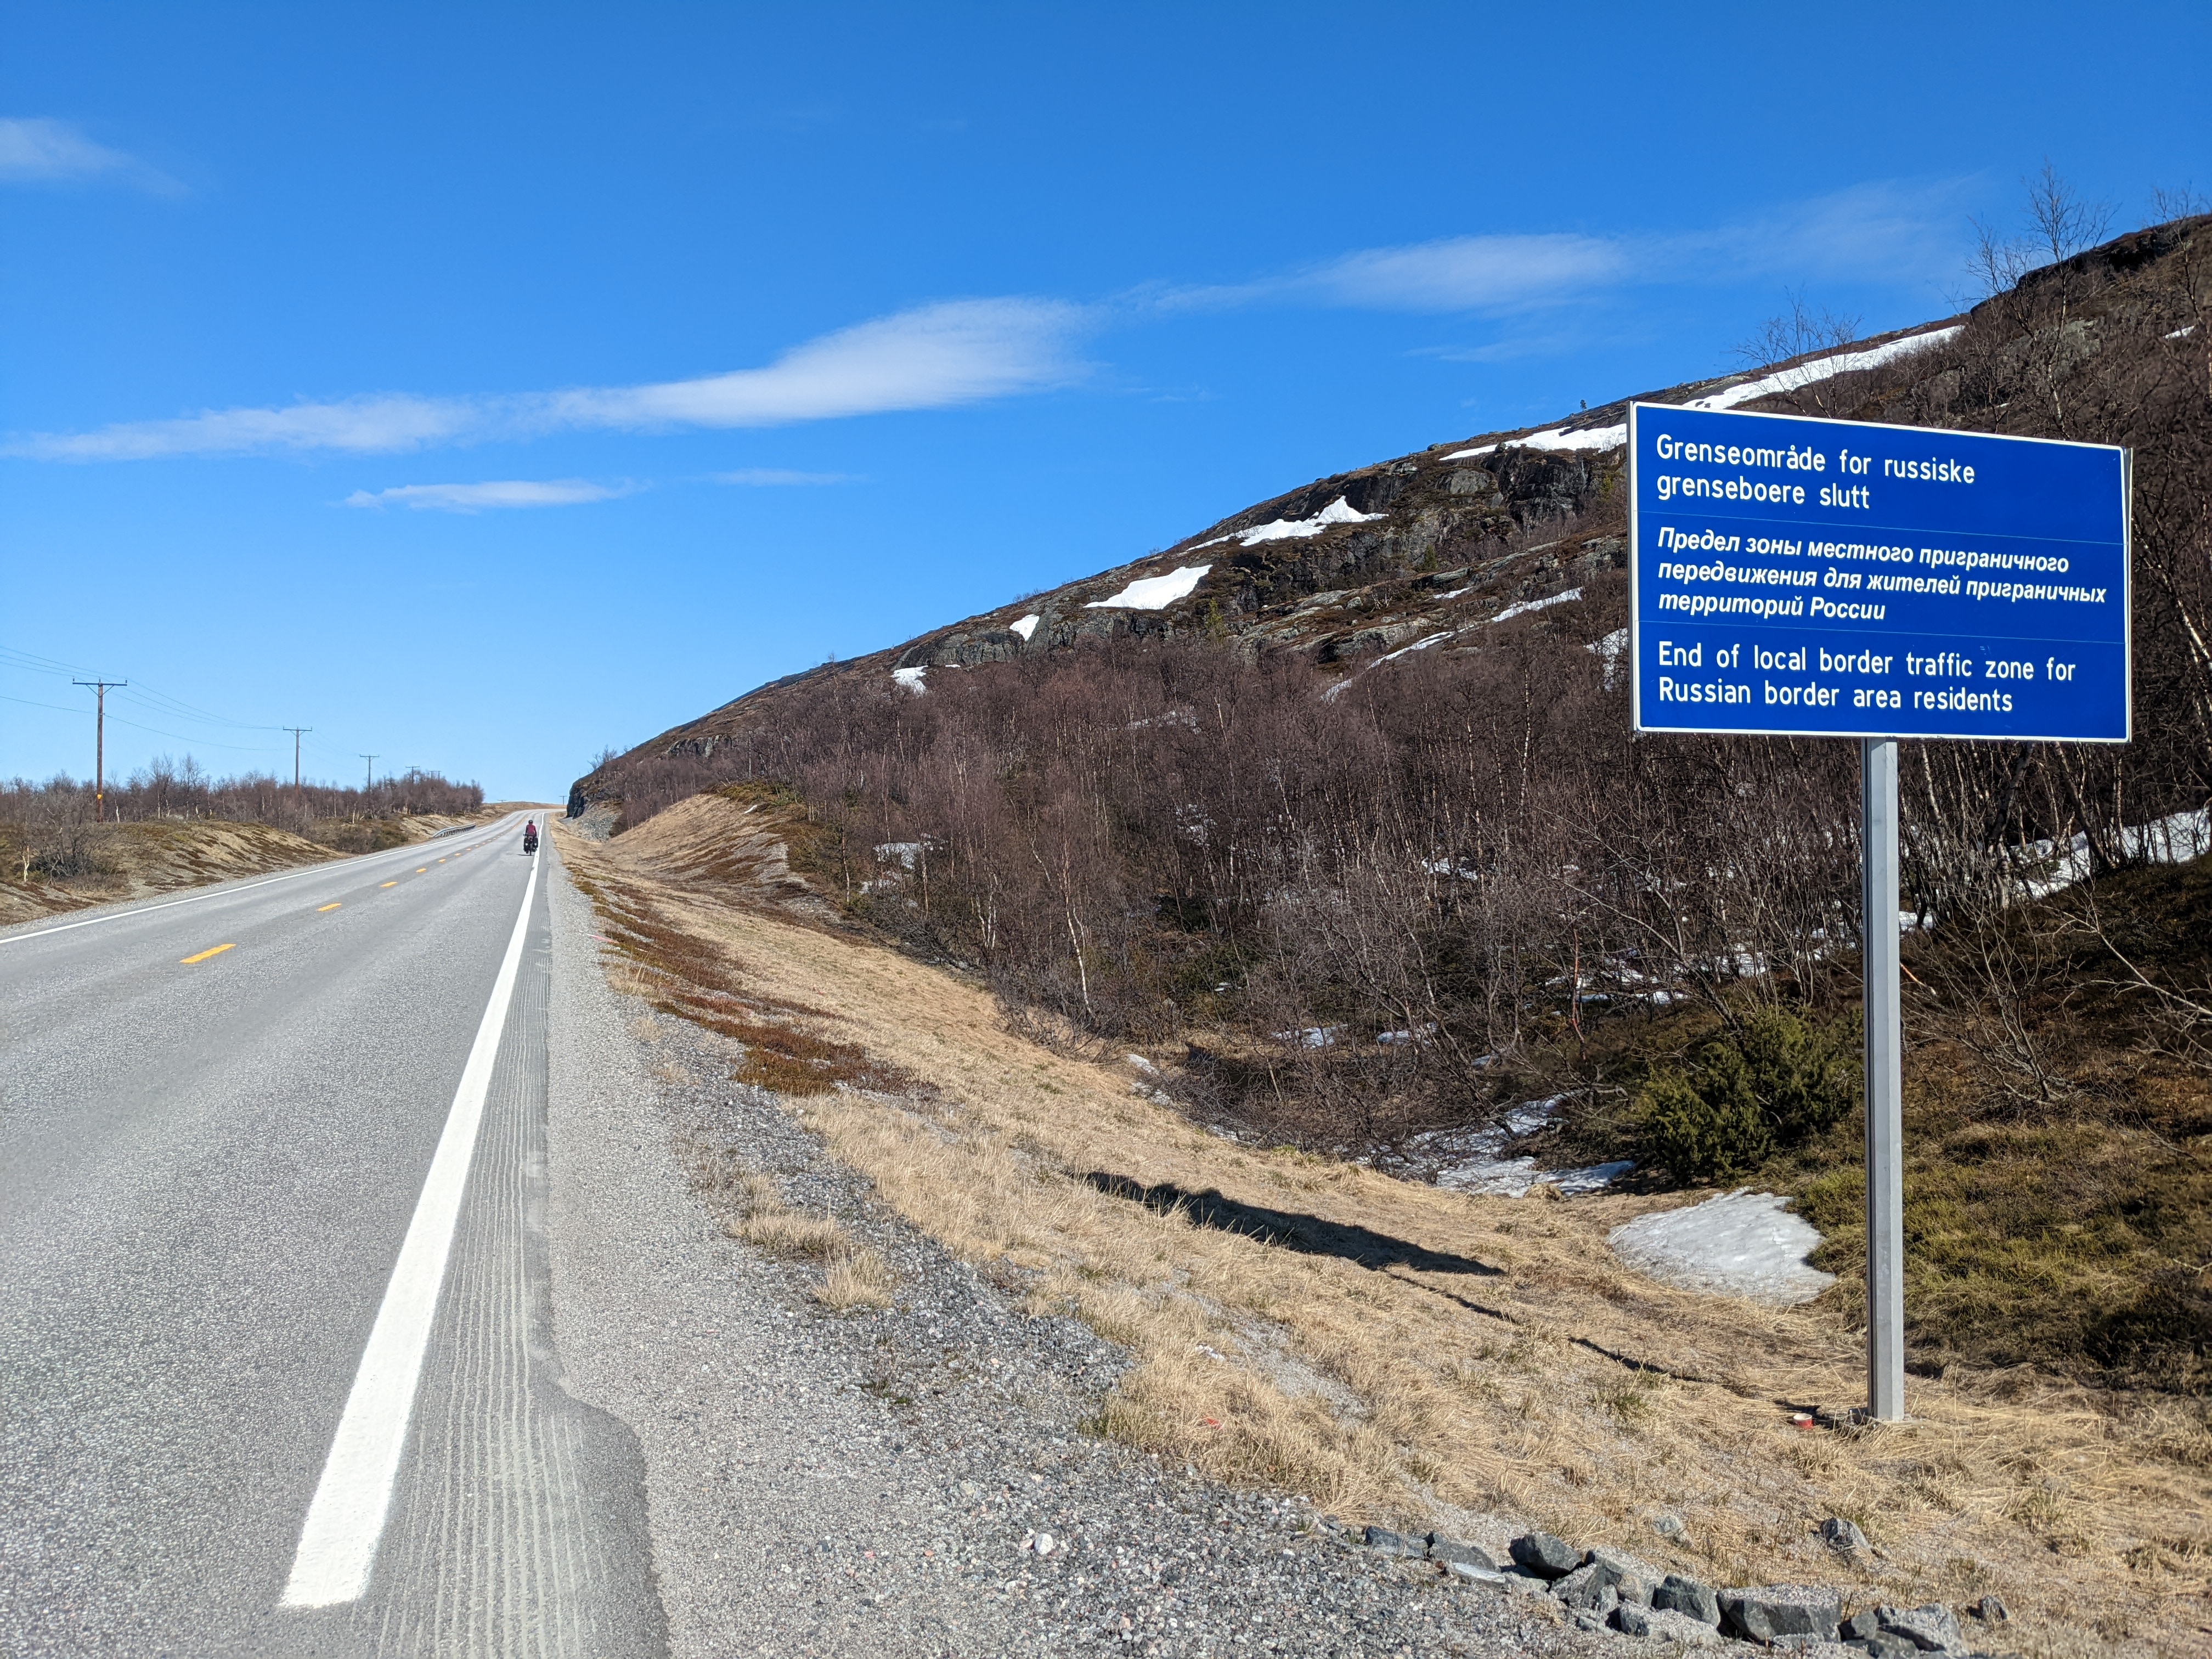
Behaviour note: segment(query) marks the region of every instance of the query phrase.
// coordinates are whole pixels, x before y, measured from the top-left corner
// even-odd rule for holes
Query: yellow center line
[[[235,947],[234,942],[223,944],[180,960],[180,965],[191,965],[198,963]]]
[[[427,866],[418,868],[416,873],[427,873]]]
[[[324,913],[341,907],[343,902],[336,902],[318,908],[318,913]]]
[[[382,888],[389,888],[397,885],[396,881],[388,881],[380,884]]]

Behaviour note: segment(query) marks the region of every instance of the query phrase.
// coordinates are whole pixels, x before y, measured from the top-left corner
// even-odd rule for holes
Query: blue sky
[[[312,775],[356,777],[362,751],[480,779],[496,797],[557,795],[603,744],[628,745],[783,672],[873,649],[1025,592],[1127,561],[1316,475],[1734,367],[1732,350],[1795,291],[1875,332],[1966,303],[1974,218],[2017,229],[2022,179],[2048,159],[2124,229],[2148,220],[2154,187],[2212,189],[2212,10],[2203,6],[1581,7],[1359,6],[7,6],[0,72],[0,775],[90,769],[89,672],[133,680],[110,708],[111,768],[188,750],[213,769],[290,765],[286,723],[304,724]]]

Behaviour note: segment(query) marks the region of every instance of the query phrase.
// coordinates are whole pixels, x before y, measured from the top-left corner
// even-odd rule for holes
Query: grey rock
[[[1446,490],[1451,495],[1474,495],[1490,497],[1498,495],[1498,482],[1494,475],[1480,468],[1456,469],[1449,474]]]
[[[1850,1644],[1875,1659],[1917,1659],[1922,1650],[1910,1640],[1901,1636],[1877,1632],[1853,1642]]]
[[[1776,1650],[1805,1656],[1805,1659],[1861,1659],[1863,1650],[1860,1647],[1816,1636],[1795,1635],[1778,1638],[1771,1644]]]
[[[1610,1571],[1621,1602],[1650,1605],[1655,1589],[1666,1575],[1651,1564],[1622,1552],[1599,1547],[1592,1548],[1586,1558],[1587,1564],[1601,1565]]]
[[[1831,1551],[1847,1559],[1852,1559],[1869,1549],[1868,1540],[1859,1526],[1846,1518],[1832,1516],[1823,1521],[1817,1530],[1823,1542]]]
[[[1879,1635],[1881,1628],[1879,1617],[1872,1609],[1865,1609],[1841,1622],[1840,1635],[1846,1641],[1865,1640]]]
[[[1589,1632],[1596,1632],[1606,1629],[1612,1608],[1608,1607],[1602,1612],[1589,1609],[1576,1608],[1570,1610],[1568,1616],[1577,1627]]]
[[[1708,1626],[1718,1626],[1722,1616],[1717,1591],[1696,1580],[1669,1573],[1653,1591],[1650,1604],[1655,1610],[1677,1612]]]
[[[1419,1541],[1391,1530],[1370,1525],[1364,1528],[1363,1537],[1365,1546],[1376,1553],[1390,1556],[1420,1556],[1424,1552],[1424,1546]]]
[[[1465,1564],[1496,1576],[1502,1571],[1503,1565],[1481,1546],[1431,1533],[1427,1540],[1429,1559],[1446,1564]]]
[[[1534,1532],[1512,1539],[1508,1548],[1514,1562],[1538,1576],[1554,1579],[1563,1577],[1577,1568],[1582,1563],[1582,1553],[1549,1533]]]
[[[1445,1571],[1456,1579],[1501,1589],[1525,1589],[1530,1593],[1543,1594],[1539,1583],[1464,1561],[1447,1559],[1441,1562]]]
[[[1801,1585],[1769,1585],[1725,1589],[1717,1594],[1724,1626],[1731,1633],[1767,1644],[1784,1636],[1812,1636],[1832,1641],[1838,1636],[1841,1603],[1837,1591],[1826,1587]]]
[[[1625,1635],[1650,1640],[1676,1643],[1686,1647],[1717,1644],[1720,1639],[1719,1633],[1712,1626],[1679,1611],[1651,1609],[1626,1601],[1614,1611],[1614,1626]]]
[[[1681,1536],[1686,1532],[1686,1524],[1680,1516],[1670,1511],[1662,1511],[1648,1518],[1648,1523],[1653,1531],[1663,1538],[1674,1538]]]
[[[1882,1606],[1875,1609],[1881,1633],[1907,1638],[1919,1650],[1941,1652],[1962,1649],[1963,1644],[1959,1622],[1950,1608],[1940,1603],[1905,1610]]]
[[[2001,1599],[1994,1594],[1984,1595],[1972,1609],[1973,1614],[1985,1623],[1992,1625],[2006,1622],[2008,1619],[2008,1611]]]
[[[1592,1610],[1610,1595],[1611,1605],[1617,1606],[1621,1599],[1616,1590],[1617,1577],[1608,1566],[1593,1560],[1556,1580],[1552,1586],[1552,1594],[1568,1607]]]

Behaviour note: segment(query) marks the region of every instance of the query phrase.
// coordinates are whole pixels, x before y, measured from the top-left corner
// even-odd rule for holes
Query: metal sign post
[[[1869,1415],[1883,1421],[1904,1417],[1899,738],[2124,742],[2130,736],[2129,467],[2126,452],[2108,447],[1639,403],[1629,410],[1631,645],[1633,721],[1638,732],[1857,738],[1862,744],[1862,940],[1864,988]]]
[[[1898,743],[1893,738],[1862,738],[1862,868],[1866,1190],[1869,1411],[1876,1420],[1896,1420],[1904,1417],[1903,1180],[1901,1110],[1902,1055],[1899,927]]]

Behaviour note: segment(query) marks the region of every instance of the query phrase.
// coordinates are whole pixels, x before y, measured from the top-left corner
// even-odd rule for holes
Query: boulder
[[[1907,1639],[1921,1650],[1941,1652],[1962,1650],[1964,1646],[1959,1622],[1950,1607],[1938,1603],[1906,1610],[1883,1606],[1875,1609],[1881,1633]]]
[[[1459,1580],[1500,1589],[1522,1589],[1531,1594],[1545,1594],[1542,1582],[1501,1571],[1487,1569],[1468,1562],[1444,1559],[1440,1564],[1446,1573]]]
[[[1390,1556],[1421,1556],[1424,1553],[1424,1545],[1419,1541],[1388,1529],[1370,1525],[1364,1528],[1363,1536],[1365,1546],[1379,1553]]]
[[[1512,1539],[1508,1548],[1514,1562],[1539,1577],[1550,1579],[1562,1578],[1582,1565],[1583,1554],[1554,1535],[1544,1532],[1534,1532]]]
[[[1854,1560],[1869,1549],[1868,1540],[1857,1525],[1846,1518],[1829,1517],[1821,1522],[1818,1530],[1823,1544],[1844,1559]]]
[[[1654,1591],[1665,1575],[1652,1565],[1628,1554],[1599,1546],[1589,1550],[1585,1563],[1601,1565],[1610,1571],[1621,1602],[1650,1605]]]
[[[1808,1636],[1832,1641],[1838,1638],[1841,1602],[1838,1592],[1827,1587],[1800,1585],[1769,1585],[1725,1589],[1717,1594],[1723,1625],[1731,1634],[1767,1644],[1784,1636]]]
[[[1613,1626],[1625,1635],[1645,1639],[1675,1643],[1686,1647],[1715,1644],[1721,1640],[1717,1629],[1680,1611],[1655,1610],[1625,1601],[1615,1610]]]
[[[1623,1601],[1618,1591],[1618,1576],[1602,1562],[1591,1561],[1554,1581],[1551,1593],[1568,1607],[1608,1613]]]
[[[1708,1626],[1717,1626],[1722,1620],[1719,1601],[1715,1590],[1698,1581],[1668,1573],[1652,1593],[1650,1605],[1655,1610],[1677,1612]]]
[[[1987,1624],[1993,1625],[2004,1622],[2008,1619],[2008,1611],[2001,1599],[1994,1594],[1984,1595],[1972,1609],[1974,1615]]]
[[[1433,1532],[1427,1536],[1428,1558],[1447,1565],[1463,1564],[1492,1574],[1502,1572],[1503,1565],[1489,1552],[1480,1545],[1449,1538]]]

